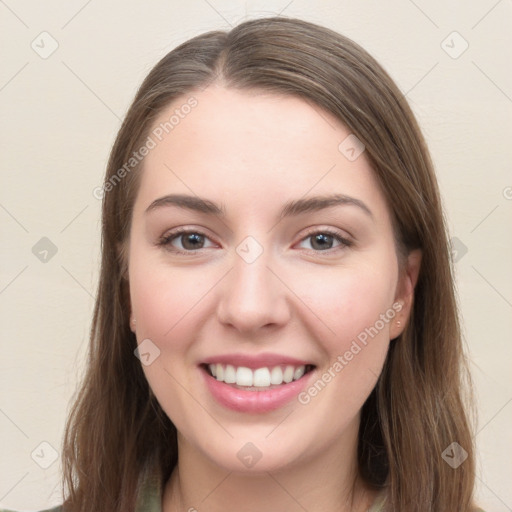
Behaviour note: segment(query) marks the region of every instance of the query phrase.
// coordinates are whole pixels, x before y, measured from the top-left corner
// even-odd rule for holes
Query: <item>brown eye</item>
[[[313,249],[318,250],[324,250],[332,248],[334,241],[334,236],[322,233],[318,233],[318,234],[311,236],[311,245]]]
[[[336,233],[331,232],[324,230],[321,231],[313,232],[304,238],[301,242],[302,248],[311,249],[318,252],[321,251],[326,251],[332,249],[347,247],[353,243]],[[307,243],[309,247],[302,245]]]
[[[184,254],[210,247],[215,245],[207,236],[202,233],[190,230],[178,230],[180,231],[175,231],[164,236],[159,240],[158,245],[162,246],[169,251]]]
[[[188,234],[183,234],[176,238],[181,241],[182,247],[187,250],[193,250],[202,248],[204,244],[205,237],[198,233],[186,233]]]

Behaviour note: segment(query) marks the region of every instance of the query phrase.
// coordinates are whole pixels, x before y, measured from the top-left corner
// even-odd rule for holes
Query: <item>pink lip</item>
[[[258,414],[269,412],[278,409],[293,400],[300,392],[304,390],[314,372],[312,371],[306,374],[300,379],[287,384],[283,384],[275,388],[264,391],[246,391],[232,386],[223,382],[218,381],[208,373],[204,367],[200,369],[206,384],[210,392],[216,401],[223,406],[234,411],[238,412]]]
[[[287,365],[298,366],[313,364],[310,362],[289,357],[284,355],[268,353],[264,353],[256,355],[239,354],[233,353],[235,354],[227,354],[211,357],[201,363],[208,365],[211,364],[230,364],[234,366],[243,366],[252,369],[256,369],[264,367],[273,368],[271,367]]]

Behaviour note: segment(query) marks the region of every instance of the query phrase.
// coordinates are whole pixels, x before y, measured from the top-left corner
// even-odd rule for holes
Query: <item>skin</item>
[[[179,465],[164,488],[163,512],[194,508],[220,512],[228,502],[232,510],[304,510],[313,511],[366,510],[376,494],[357,479],[356,447],[361,408],[377,381],[391,340],[399,335],[407,322],[422,255],[416,251],[410,254],[404,267],[399,267],[388,207],[364,153],[351,162],[337,148],[351,132],[327,112],[299,98],[257,92],[235,91],[216,84],[193,94],[199,104],[145,157],[140,185],[135,201],[128,249],[132,326],[139,343],[148,338],[160,349],[160,356],[143,369],[155,396],[178,429]],[[401,310],[322,390],[305,405],[294,400],[275,411],[259,414],[239,413],[217,404],[205,385],[198,364],[212,356],[229,353],[258,354],[263,352],[293,356],[315,364],[312,384],[350,347],[353,340],[400,300]],[[279,212],[286,201],[341,193],[364,202],[372,215],[355,205],[343,205],[279,219]],[[168,194],[184,194],[208,199],[225,209],[223,218],[170,205],[146,210],[157,199]],[[182,236],[158,246],[160,238],[181,227],[207,235],[194,253]],[[247,236],[252,236],[264,251],[253,263],[247,263],[235,250]],[[263,456],[252,468],[245,467],[236,455],[247,442],[252,442]],[[346,247],[334,238],[319,248],[312,233],[332,230],[353,243]],[[159,117],[154,126],[166,121],[189,96],[177,99]]]

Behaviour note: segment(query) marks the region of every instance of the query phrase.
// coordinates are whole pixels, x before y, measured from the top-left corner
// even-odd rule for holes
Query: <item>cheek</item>
[[[148,259],[138,258],[134,253],[130,268],[130,296],[133,313],[137,321],[137,338],[148,338],[160,341],[170,338],[178,342],[182,338],[176,334],[184,324],[207,289],[209,280],[205,275],[191,269],[173,268],[164,265],[160,262],[152,262]]]
[[[158,347],[159,354],[150,365],[143,365],[143,371],[153,392],[167,415],[171,419],[178,429],[186,432],[193,430],[193,419],[200,417],[204,413],[183,389],[192,389],[195,384],[191,375],[186,369],[194,359],[193,342],[199,325],[198,318],[198,311],[204,311],[204,303],[200,300],[211,286],[207,275],[181,268],[173,269],[146,256],[140,258],[134,250],[130,262],[130,292],[132,309],[137,322],[137,340],[139,344],[148,339]]]
[[[314,314],[311,318],[311,327],[318,326],[317,333],[321,329],[324,334],[322,338],[331,357],[334,352],[344,351],[350,344],[352,340],[358,337],[364,338],[364,334],[377,323],[380,338],[384,338],[388,335],[389,325],[389,319],[382,324],[381,315],[387,313],[388,317],[395,313],[391,307],[394,299],[397,274],[394,270],[396,264],[393,260],[386,264],[381,260],[379,265],[362,265],[352,268],[334,269],[318,280],[319,275],[301,278],[301,296]],[[325,337],[326,325],[331,336]]]
[[[339,274],[337,279],[326,280],[321,292],[318,288],[310,288],[308,300],[312,310],[318,311],[322,321],[334,331],[330,336],[320,335],[319,321],[311,321],[311,326],[316,326],[316,338],[321,346],[326,357],[318,372],[317,379],[299,396],[299,400],[311,413],[310,418],[328,418],[323,428],[326,437],[337,435],[358,413],[374,387],[382,370],[389,347],[389,328],[395,314],[392,304],[394,297],[395,275],[389,266],[386,270],[368,267]]]

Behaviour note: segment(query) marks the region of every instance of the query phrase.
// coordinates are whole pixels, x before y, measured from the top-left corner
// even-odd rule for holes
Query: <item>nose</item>
[[[217,314],[219,321],[224,325],[235,329],[240,333],[248,335],[253,334],[263,328],[277,328],[286,324],[291,316],[289,299],[287,295],[287,289],[276,276],[277,272],[273,269],[269,268],[274,266],[264,252],[257,260],[249,263],[237,254],[234,255],[234,266],[222,282],[221,298],[218,303]]]

